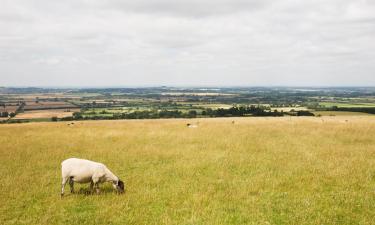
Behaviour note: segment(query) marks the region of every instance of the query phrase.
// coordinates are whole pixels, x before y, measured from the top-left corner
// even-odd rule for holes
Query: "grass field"
[[[34,101],[28,101],[30,102],[26,102],[26,104],[24,108],[26,110],[32,110],[51,109],[62,109],[67,108],[65,109],[72,108],[77,108],[77,106],[70,104],[72,103],[64,102],[59,102],[45,101],[43,102],[41,101],[37,103]]]
[[[314,115],[329,116],[374,116],[374,114],[365,113],[361,112],[355,112],[337,111],[313,111]]]
[[[309,109],[305,107],[273,107],[271,108],[272,112],[274,110],[286,112],[289,112],[293,110],[296,111],[306,111]]]
[[[63,122],[48,123],[6,124],[0,126],[0,170],[2,177],[0,184],[0,224],[331,224],[373,224],[375,216],[375,117],[358,117],[292,118],[244,118],[181,120],[84,121],[70,126]],[[124,195],[116,195],[109,184],[102,185],[102,195],[68,194],[60,200],[60,161],[70,157],[79,157],[103,162],[115,173],[126,182],[127,190]],[[187,128],[185,124],[199,122],[198,128]],[[86,189],[88,185],[77,185],[76,189]]]
[[[65,117],[72,116],[73,112],[76,112],[80,110],[78,109],[68,109],[70,110],[64,109],[52,109],[48,110],[38,110],[26,111],[22,113],[17,114],[15,118],[18,119],[30,119],[49,118],[56,117],[61,118]]]
[[[0,112],[10,112],[8,113],[12,112],[15,112],[19,106],[14,105],[10,106],[9,105],[5,107],[0,107]]]
[[[331,107],[335,106],[340,107],[350,107],[348,108],[355,107],[375,107],[375,103],[363,103],[347,102],[320,102],[319,104],[326,107]]]

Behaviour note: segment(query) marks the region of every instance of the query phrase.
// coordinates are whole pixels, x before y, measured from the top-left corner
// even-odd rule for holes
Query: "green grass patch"
[[[322,116],[371,116],[374,114],[370,114],[361,112],[355,112],[337,111],[313,111],[312,114],[313,112],[315,116],[321,115]]]
[[[331,107],[335,106],[340,107],[349,107],[347,108],[354,107],[375,107],[375,103],[364,103],[346,102],[321,102],[318,104],[328,108]]]

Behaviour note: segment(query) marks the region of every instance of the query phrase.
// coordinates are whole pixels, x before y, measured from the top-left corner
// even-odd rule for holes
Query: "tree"
[[[83,117],[81,112],[74,112],[73,114],[73,118],[79,120],[79,119],[83,119]]]
[[[194,110],[190,110],[188,113],[188,117],[191,118],[195,118],[197,116],[197,112]]]
[[[297,114],[297,116],[314,116],[314,114],[308,111],[298,111]]]
[[[5,111],[1,113],[1,117],[8,117],[9,115],[10,114],[6,111]]]

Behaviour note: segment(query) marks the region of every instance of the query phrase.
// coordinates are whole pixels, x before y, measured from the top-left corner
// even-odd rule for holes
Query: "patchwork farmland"
[[[0,117],[5,123],[20,122],[25,122],[71,120],[129,119],[183,118],[232,117],[267,116],[328,116],[353,115],[371,115],[375,114],[374,88],[350,88],[328,89],[306,88],[302,90],[297,88],[185,88],[157,87],[155,88],[126,88],[94,89],[68,89],[6,88],[0,89]]]

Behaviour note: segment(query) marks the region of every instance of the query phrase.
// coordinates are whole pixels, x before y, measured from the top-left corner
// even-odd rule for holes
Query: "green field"
[[[346,108],[359,107],[363,108],[366,107],[375,107],[375,103],[366,103],[348,102],[320,102],[319,105],[321,105],[325,107],[331,107],[335,106],[340,107],[348,107]]]
[[[375,213],[375,117],[346,117],[306,118],[284,117],[280,118],[242,118],[186,120],[182,119],[156,120],[80,121],[68,126],[66,122],[46,123],[4,124],[0,126],[0,171],[2,175],[0,198],[0,224],[297,224],[374,224]],[[76,190],[83,189],[73,196],[68,192],[64,198],[60,199],[60,162],[69,157],[85,158],[105,163],[113,172],[126,182],[127,188],[125,195],[116,195],[109,184],[102,185],[102,195],[84,195],[88,185],[76,185]],[[187,128],[185,123],[198,123],[198,128]]]
[[[314,115],[316,116],[320,115],[321,116],[372,116],[375,114],[371,114],[360,112],[355,112],[337,111],[313,111]]]

